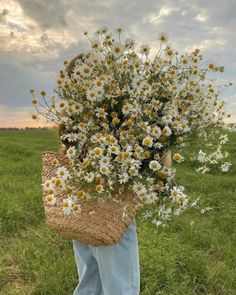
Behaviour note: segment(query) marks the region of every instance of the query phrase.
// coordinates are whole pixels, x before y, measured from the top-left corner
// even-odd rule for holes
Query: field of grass
[[[137,218],[141,274],[141,295],[236,295],[236,132],[229,134],[230,142],[226,144],[226,148],[231,154],[232,166],[230,172],[218,174],[214,173],[202,174],[194,172],[195,166],[191,163],[187,162],[180,166],[176,166],[178,173],[177,181],[185,186],[186,190],[190,195],[201,198],[200,203],[203,207],[210,206],[212,210],[202,215],[195,209],[173,219],[171,225],[155,231],[153,227],[143,223],[139,214]],[[57,151],[59,143],[55,133],[49,130],[29,131],[0,131],[0,295],[71,295],[77,283],[77,274],[71,241],[62,238],[48,228],[45,221],[41,197],[41,153],[45,150],[52,150]],[[185,153],[191,153],[194,147],[188,147]]]

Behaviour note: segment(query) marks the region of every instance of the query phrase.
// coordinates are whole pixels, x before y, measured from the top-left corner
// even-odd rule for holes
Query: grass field
[[[201,198],[200,205],[209,206],[214,209],[202,215],[194,209],[181,216],[175,217],[169,227],[160,228],[155,232],[153,227],[141,223],[140,215],[137,216],[139,247],[141,271],[141,295],[193,295],[197,294],[218,295],[236,295],[236,133],[229,133],[230,142],[226,144],[226,148],[231,154],[232,166],[230,172],[223,174],[210,173],[206,175],[195,173],[193,163],[185,163],[180,166],[176,166],[178,173],[177,181],[183,184],[190,195]],[[59,143],[55,133],[51,131],[32,131],[0,131],[0,295],[7,295],[71,295],[77,283],[77,276],[71,241],[63,239],[46,226],[41,197],[41,153],[45,150],[52,150],[57,151]],[[194,147],[188,147],[185,153],[191,153]]]

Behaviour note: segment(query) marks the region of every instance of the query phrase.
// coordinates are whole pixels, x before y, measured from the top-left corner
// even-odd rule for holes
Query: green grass
[[[195,197],[201,197],[200,204],[204,206],[209,206],[214,209],[201,216],[197,210],[190,210],[183,215],[174,218],[170,226],[160,228],[156,231],[153,226],[142,223],[141,215],[137,215],[141,276],[141,295],[195,295],[199,294],[216,295],[236,295],[236,289],[236,152],[235,147],[236,133],[229,133],[230,143],[226,143],[226,149],[230,152],[233,164],[229,173],[223,174],[210,173],[205,175],[194,172],[195,164],[187,162],[181,165],[176,166],[178,172],[177,179],[178,183],[184,185],[188,193]],[[71,241],[62,238],[46,226],[41,197],[41,153],[45,150],[58,150],[59,142],[54,132],[42,131],[0,131],[0,138],[0,285],[0,295],[28,295],[71,295],[77,283],[77,274]],[[193,147],[189,146],[184,154],[189,154],[193,153]]]

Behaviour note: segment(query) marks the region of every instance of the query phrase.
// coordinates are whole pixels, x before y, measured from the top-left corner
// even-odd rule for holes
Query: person
[[[140,292],[140,266],[138,242],[137,229],[137,222],[134,217],[128,227],[122,235],[118,242],[113,245],[109,245],[93,246],[85,244],[75,240],[72,240],[74,253],[79,280],[79,281],[72,295],[138,295]],[[83,52],[71,60],[67,68],[68,75],[71,75],[76,61],[78,58],[83,60]],[[163,163],[167,166],[171,166],[171,153],[169,152],[166,156]],[[84,151],[82,151],[81,155],[85,155]]]

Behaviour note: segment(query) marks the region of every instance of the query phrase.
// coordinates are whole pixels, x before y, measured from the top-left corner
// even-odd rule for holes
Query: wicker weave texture
[[[64,215],[62,208],[62,201],[57,203],[53,206],[48,204],[46,200],[46,193],[43,189],[43,201],[46,220],[49,227],[55,230],[64,237],[80,241],[82,243],[93,246],[108,245],[113,245],[119,240],[124,232],[125,232],[135,216],[140,205],[136,196],[130,192],[126,192],[122,198],[122,203],[120,204],[112,199],[103,203],[95,202],[81,202],[81,213],[76,214]],[[70,170],[67,157],[62,153],[58,153],[49,151],[45,151],[42,155],[42,181],[44,182],[56,176],[56,166],[51,162],[55,159],[57,159],[60,165],[66,166]],[[122,219],[124,205],[126,208],[126,216]],[[64,198],[66,198],[66,193],[64,192]]]

